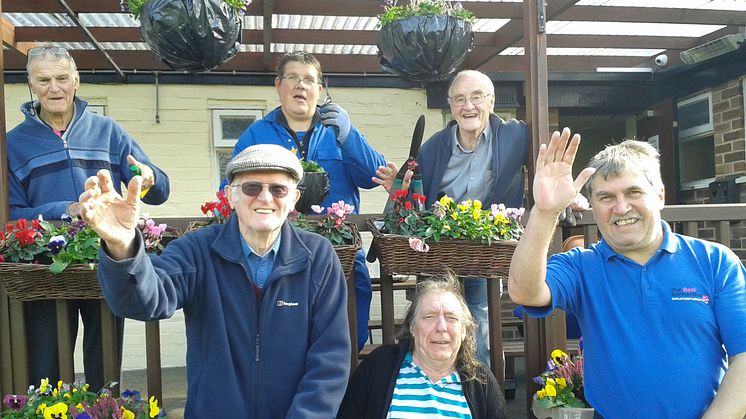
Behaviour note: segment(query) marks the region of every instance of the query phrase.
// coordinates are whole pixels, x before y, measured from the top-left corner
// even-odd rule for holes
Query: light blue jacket
[[[372,148],[358,130],[353,125],[346,140],[342,145],[338,142],[333,128],[325,126],[319,122],[317,111],[312,128],[305,134],[309,144],[307,158],[320,164],[329,175],[330,189],[328,197],[321,205],[328,208],[334,202],[342,200],[355,207],[355,212],[359,212],[360,202],[358,188],[370,189],[379,186],[372,181],[378,167],[387,165],[384,157]],[[255,122],[246,129],[240,137],[234,149],[234,156],[247,147],[258,144],[276,144],[290,149],[297,147],[283,118],[279,117],[283,111],[278,107],[263,118]],[[221,189],[226,184],[224,179]]]
[[[132,177],[127,162],[127,156],[131,154],[140,162],[149,166],[155,174],[155,184],[143,198],[143,202],[154,205],[161,204],[167,200],[170,191],[168,176],[151,161],[137,143],[113,119],[84,111],[88,103],[75,97],[75,115],[62,139],[37,117],[30,114],[31,101],[22,105],[21,109],[26,119],[7,133],[7,146],[10,219],[24,218],[33,219],[40,215],[49,220],[58,220],[72,202],[76,202],[84,189],[85,180],[102,169],[107,169],[111,172],[114,187],[119,193],[122,182],[128,183]]]

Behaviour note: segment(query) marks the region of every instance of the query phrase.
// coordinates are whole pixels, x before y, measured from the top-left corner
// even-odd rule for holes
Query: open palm
[[[572,177],[572,167],[580,141],[580,135],[576,134],[570,139],[570,130],[566,128],[560,133],[554,132],[548,145],[542,144],[537,158],[536,171],[533,187],[533,193],[536,209],[543,212],[554,212],[558,213],[571,204],[573,200],[594,170],[590,168],[584,169],[574,181]]]
[[[109,170],[100,170],[96,176],[88,178],[85,185],[85,191],[80,197],[79,201],[82,207],[81,216],[110,247],[121,248],[129,246],[135,236],[135,231],[141,205],[139,195],[142,184],[142,177],[136,176],[130,182],[127,189],[127,198],[122,197],[114,188]]]

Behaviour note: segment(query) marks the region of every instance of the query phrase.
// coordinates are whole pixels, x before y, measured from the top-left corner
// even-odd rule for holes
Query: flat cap
[[[300,161],[296,155],[289,150],[281,146],[272,144],[258,144],[247,148],[231,159],[226,167],[225,176],[230,184],[233,180],[234,176],[241,173],[263,171],[280,171],[285,172],[292,176],[297,184],[303,178],[303,170]]]

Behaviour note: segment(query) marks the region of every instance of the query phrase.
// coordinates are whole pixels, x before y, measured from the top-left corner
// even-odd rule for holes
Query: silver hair
[[[617,177],[633,173],[642,173],[645,177],[656,190],[663,189],[664,185],[661,176],[659,154],[657,150],[647,142],[629,139],[615,145],[610,145],[595,155],[589,163],[589,167],[595,168],[596,172],[590,177],[586,184],[586,189],[589,197],[592,197],[592,186],[593,180],[600,176],[605,180],[611,177]]]
[[[458,80],[465,77],[469,77],[475,79],[481,86],[485,94],[490,94],[494,96],[495,90],[494,85],[491,79],[486,74],[476,70],[463,70],[456,75],[449,86],[448,91],[448,95],[450,98],[453,86]]]
[[[39,61],[61,61],[66,60],[71,74],[77,73],[77,67],[74,60],[67,50],[61,47],[50,45],[43,45],[29,49],[26,56],[28,57],[26,67],[27,74],[30,81],[31,75],[31,63]]]

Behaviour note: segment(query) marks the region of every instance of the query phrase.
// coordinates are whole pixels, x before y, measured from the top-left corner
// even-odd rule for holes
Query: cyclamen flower
[[[56,255],[60,253],[64,248],[67,243],[65,237],[61,235],[57,235],[50,238],[50,240],[47,246],[52,254],[52,255]]]
[[[321,214],[324,210],[320,205],[312,205],[311,208],[313,212],[317,214]]]

